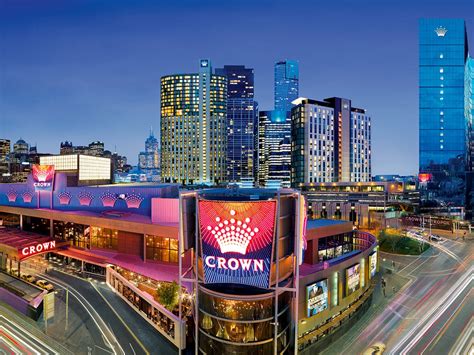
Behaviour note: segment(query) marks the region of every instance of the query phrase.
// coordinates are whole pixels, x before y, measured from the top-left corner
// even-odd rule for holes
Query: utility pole
[[[66,323],[65,328],[67,332],[68,324],[68,302],[69,294],[69,290],[70,289],[66,288]]]

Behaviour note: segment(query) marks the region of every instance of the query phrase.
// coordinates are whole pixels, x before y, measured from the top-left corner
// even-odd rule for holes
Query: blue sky
[[[37,143],[39,151],[57,153],[60,141],[69,140],[80,146],[95,140],[103,140],[108,149],[124,154],[135,164],[151,125],[159,131],[159,85],[161,75],[197,71],[199,58],[211,58],[214,68],[228,64],[242,64],[255,69],[255,92],[261,110],[273,108],[273,63],[287,57],[300,62],[300,95],[317,99],[339,96],[352,99],[354,106],[366,108],[373,118],[373,173],[415,174],[418,166],[418,77],[417,22],[419,17],[456,17],[465,19],[472,45],[474,34],[474,5],[470,0],[391,1],[246,1],[172,1],[0,0],[0,137],[16,140],[20,137],[33,144]]]

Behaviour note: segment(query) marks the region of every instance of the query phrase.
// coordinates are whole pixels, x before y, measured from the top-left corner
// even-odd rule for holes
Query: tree
[[[158,287],[156,291],[156,295],[159,303],[172,312],[178,303],[178,296],[179,286],[174,280],[172,283],[166,282],[161,283]]]

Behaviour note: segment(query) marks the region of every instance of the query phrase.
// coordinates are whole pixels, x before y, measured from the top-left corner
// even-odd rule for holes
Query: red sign
[[[276,209],[276,201],[228,202],[200,200],[199,205],[199,220],[201,235],[202,254],[204,271],[204,278],[206,283],[234,283],[250,285],[268,289],[269,281]]]
[[[53,186],[53,182],[55,171],[54,165],[45,165],[35,164],[32,168],[32,173],[34,185],[36,191],[51,191]]]
[[[432,175],[428,173],[420,173],[419,176],[419,181],[423,183],[431,181],[432,177]]]
[[[20,260],[29,257],[43,253],[55,250],[56,248],[56,243],[53,239],[53,241],[48,241],[25,247],[21,248],[18,249],[18,253],[19,257]]]

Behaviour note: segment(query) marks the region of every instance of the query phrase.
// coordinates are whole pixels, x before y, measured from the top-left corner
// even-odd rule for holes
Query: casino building
[[[377,242],[372,235],[354,230],[352,222],[326,219],[308,219],[305,199],[298,191],[290,189],[226,189],[184,190],[173,184],[145,185],[68,186],[66,174],[53,171],[50,177],[39,174],[30,176],[26,184],[0,184],[0,247],[1,269],[16,279],[22,272],[52,267],[81,276],[103,277],[109,286],[161,334],[180,349],[188,349],[197,353],[263,354],[314,353],[356,321],[370,303],[378,266]],[[175,281],[179,286],[179,302],[174,308],[164,307],[155,296],[161,285]]]

